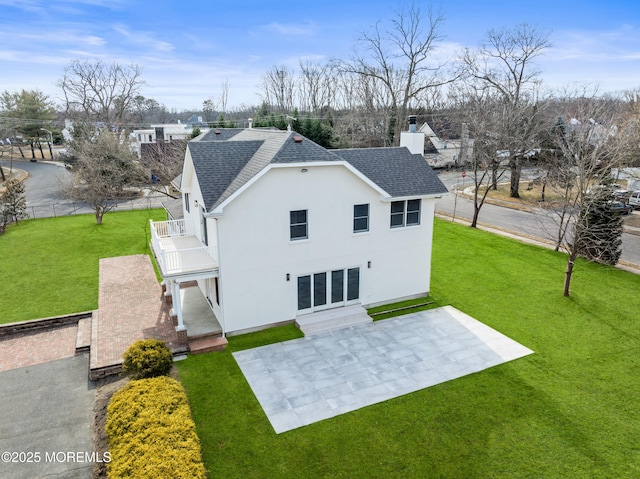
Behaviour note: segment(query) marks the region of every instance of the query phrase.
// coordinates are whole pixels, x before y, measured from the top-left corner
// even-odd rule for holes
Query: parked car
[[[620,201],[612,201],[608,202],[608,207],[609,211],[624,214],[630,214],[633,210],[633,206],[624,203]]]
[[[621,190],[616,190],[614,193],[614,197],[615,201],[620,201],[624,203],[628,203],[630,197],[633,191],[629,190],[619,189]]]
[[[628,202],[629,206],[631,206],[634,208],[640,208],[640,191],[633,191],[629,197]]]

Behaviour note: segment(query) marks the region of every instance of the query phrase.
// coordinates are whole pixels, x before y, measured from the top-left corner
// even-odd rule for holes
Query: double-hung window
[[[413,200],[394,201],[391,203],[390,226],[391,228],[395,228],[407,226],[420,225],[420,211],[421,199],[411,199]]]
[[[299,240],[308,238],[308,225],[307,210],[296,210],[294,211],[290,211],[290,240]]]
[[[361,204],[357,205],[354,205],[353,230],[354,233],[360,232],[364,232],[369,231],[369,204]]]

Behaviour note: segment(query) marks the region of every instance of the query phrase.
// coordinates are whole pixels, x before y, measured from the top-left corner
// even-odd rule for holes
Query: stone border
[[[73,324],[77,324],[81,319],[90,318],[92,317],[93,311],[83,312],[66,315],[45,318],[12,323],[0,325],[0,338],[11,335],[29,331],[34,331],[52,328],[64,325]]]

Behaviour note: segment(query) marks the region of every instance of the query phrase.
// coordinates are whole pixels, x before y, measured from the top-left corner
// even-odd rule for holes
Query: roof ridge
[[[274,157],[282,148],[286,141],[290,136],[292,132],[276,130],[275,131],[279,133],[284,133],[280,137],[264,138],[261,139],[253,137],[259,135],[245,134],[242,133],[253,130],[248,128],[234,137],[234,141],[263,141],[262,145],[258,148],[250,160],[245,165],[210,209],[213,210],[269,165]],[[263,130],[259,133],[269,132],[274,130]],[[248,135],[246,140],[241,138]]]

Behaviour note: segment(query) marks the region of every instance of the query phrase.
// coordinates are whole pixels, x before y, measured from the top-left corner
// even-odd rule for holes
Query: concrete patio
[[[532,351],[489,327],[452,307],[448,306],[266,346],[238,352],[233,354],[276,433],[281,433],[470,374],[529,355]]]

